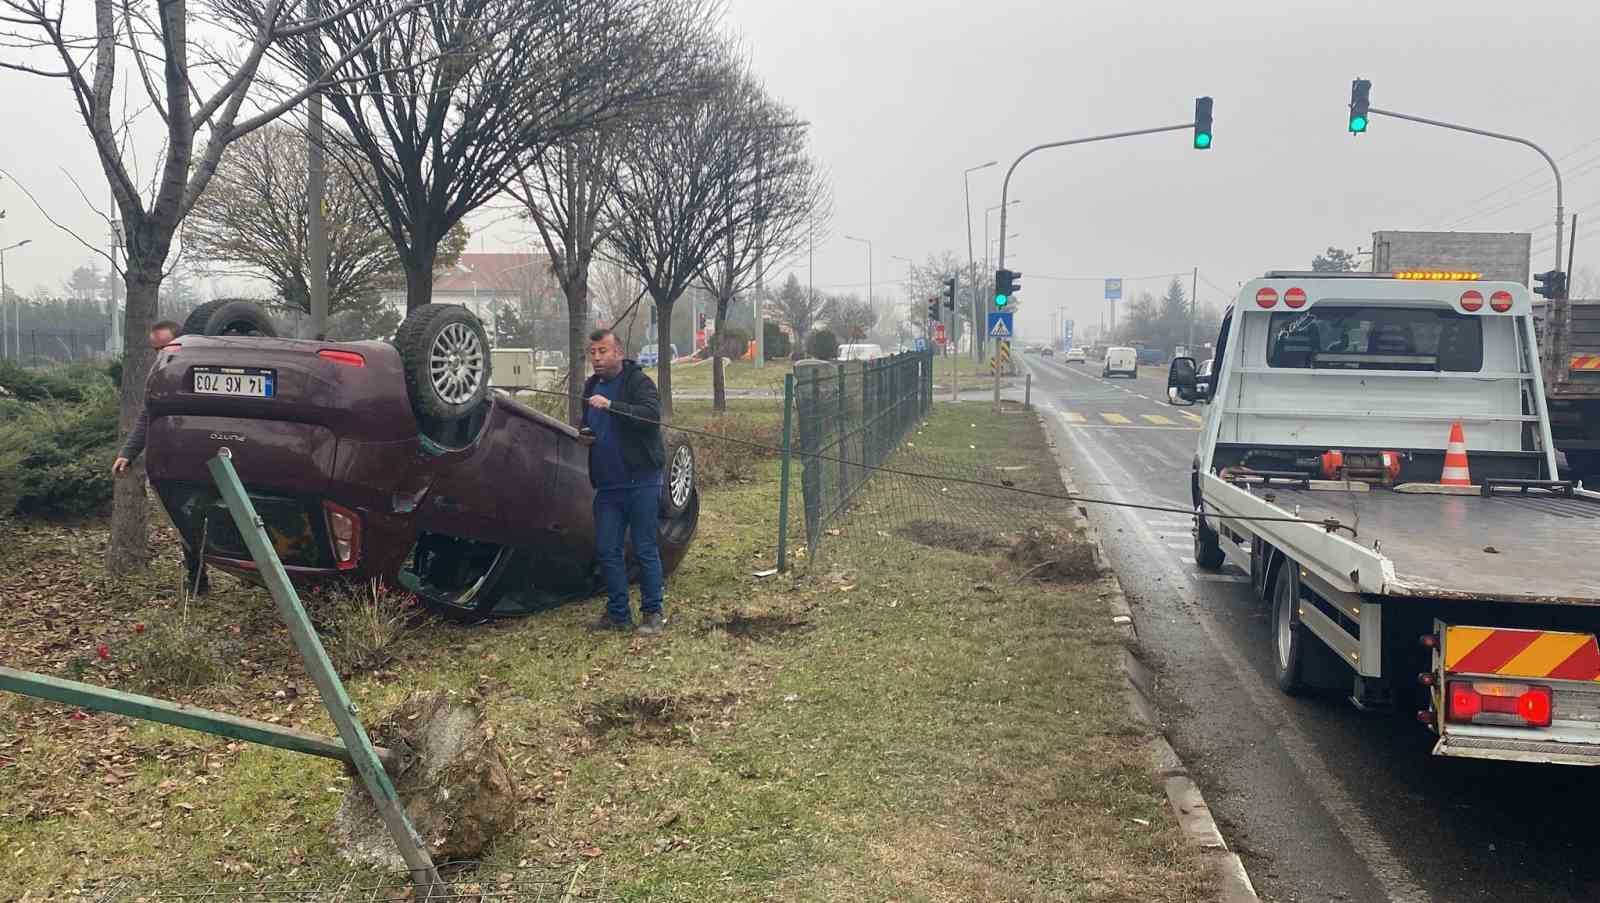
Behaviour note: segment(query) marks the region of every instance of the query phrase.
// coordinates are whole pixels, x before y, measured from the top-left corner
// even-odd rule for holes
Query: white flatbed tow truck
[[[1528,292],[1520,283],[1483,281],[1470,273],[1342,274],[1275,272],[1245,285],[1220,329],[1213,373],[1202,377],[1189,357],[1172,361],[1167,400],[1207,406],[1193,476],[1195,559],[1211,570],[1230,562],[1250,575],[1254,591],[1270,608],[1277,681],[1285,692],[1344,689],[1358,706],[1412,712],[1437,735],[1435,755],[1570,764],[1600,765],[1600,495],[1559,480]],[[1457,426],[1465,442],[1451,448]],[[1463,445],[1469,477],[1460,474]]]

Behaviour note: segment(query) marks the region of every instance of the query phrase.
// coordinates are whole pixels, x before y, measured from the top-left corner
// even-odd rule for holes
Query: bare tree
[[[878,322],[878,313],[870,303],[854,295],[829,296],[824,307],[824,315],[829,327],[842,343],[861,341]]]
[[[796,357],[802,355],[805,343],[818,322],[822,319],[826,297],[802,286],[792,272],[785,281],[776,296],[769,300],[767,306],[767,313],[789,328],[793,338],[793,352]]]
[[[581,394],[584,381],[591,267],[597,247],[603,236],[602,219],[610,201],[611,169],[617,164],[616,143],[622,135],[614,129],[571,138],[551,145],[513,183],[509,192],[524,206],[526,215],[536,226],[566,300],[568,324],[567,359],[568,418],[575,425],[582,416]]]
[[[184,223],[182,235],[186,253],[213,272],[256,277],[270,282],[286,305],[310,313],[310,258],[307,247],[309,200],[304,134],[288,126],[274,123],[233,143],[223,156],[213,182]],[[352,306],[365,306],[379,290],[404,279],[400,260],[381,222],[364,202],[357,178],[371,174],[355,167],[330,171],[324,198],[329,238],[327,270],[329,313],[336,316]],[[437,272],[453,266],[466,246],[469,233],[458,223],[444,239],[434,265]]]
[[[82,2],[72,0],[0,0],[0,45],[25,52],[23,58],[0,59],[0,67],[57,80],[65,85],[89,134],[114,198],[125,240],[126,258],[122,273],[127,289],[124,333],[128,338],[119,424],[124,432],[133,426],[143,400],[143,384],[155,356],[142,339],[154,321],[168,257],[179,225],[203,195],[226,146],[285,113],[324,83],[389,24],[386,16],[366,17],[345,52],[312,74],[305,89],[288,93],[266,109],[245,108],[269,48],[277,41],[302,39],[366,6],[364,0],[341,0],[327,16],[306,19],[295,0],[215,0],[202,4],[207,20],[233,32],[236,47],[224,57],[190,36],[190,0],[165,0],[152,4],[121,0],[94,0],[89,30],[80,30]],[[116,481],[107,568],[116,575],[143,569],[147,561],[147,506],[142,471]],[[126,51],[139,90],[164,125],[163,144],[148,185],[141,185],[128,122],[114,123],[113,108],[119,101],[119,51]]]
[[[826,194],[825,184],[805,151],[806,123],[798,121],[792,110],[773,99],[747,70],[727,79],[713,101],[724,107],[719,117],[731,125],[713,148],[723,158],[712,162],[707,171],[714,179],[722,235],[715,255],[698,275],[699,284],[714,298],[715,334],[722,336],[730,305],[736,297],[756,289],[768,262],[780,262],[805,245],[807,226]],[[718,411],[726,410],[723,342],[713,342],[713,408]]]
[[[354,55],[353,75],[322,92],[344,128],[329,135],[329,152],[345,161],[364,160],[376,177],[365,199],[381,216],[402,261],[407,279],[408,310],[430,302],[434,264],[440,240],[467,214],[493,199],[550,146],[672,100],[689,89],[695,49],[703,40],[710,0],[434,0],[412,8],[403,0],[374,0],[321,35],[335,56]],[[287,40],[277,50],[303,77],[315,71],[319,48]],[[369,49],[352,52],[374,20],[392,16],[399,24]]]

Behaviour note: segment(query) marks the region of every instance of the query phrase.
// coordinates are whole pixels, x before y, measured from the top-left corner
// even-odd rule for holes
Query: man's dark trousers
[[[642,485],[598,489],[593,505],[598,556],[608,595],[607,614],[615,622],[630,622],[629,586],[625,553],[624,535],[629,532],[640,569],[641,614],[661,613],[663,606],[663,574],[657,539],[660,494],[663,489],[658,481]]]

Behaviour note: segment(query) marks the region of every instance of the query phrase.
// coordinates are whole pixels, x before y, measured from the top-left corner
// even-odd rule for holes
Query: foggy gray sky
[[[1100,278],[1201,270],[1200,301],[1219,305],[1238,283],[1269,268],[1304,267],[1326,246],[1365,247],[1375,229],[1534,230],[1535,268],[1552,266],[1553,192],[1544,162],[1524,147],[1379,117],[1360,139],[1344,131],[1350,79],[1370,78],[1373,105],[1522,135],[1539,142],[1563,164],[1569,213],[1579,213],[1578,269],[1600,258],[1600,112],[1592,98],[1600,76],[1600,4],[1583,0],[1374,2],[1145,2],[1004,0],[903,2],[730,0],[729,24],[744,36],[768,88],[813,124],[814,151],[833,174],[836,214],[832,237],[815,251],[817,287],[866,293],[867,249],[840,237],[847,232],[874,241],[876,295],[902,297],[906,266],[891,255],[918,259],[945,249],[966,253],[961,170],[995,158],[1002,165],[972,174],[974,253],[983,258],[983,208],[997,204],[1005,165],[1032,143],[1189,121],[1195,95],[1215,96],[1215,148],[1194,152],[1187,131],[1038,153],[1013,177],[1010,260],[1023,273],[1022,328],[1043,330],[1058,305],[1084,325],[1102,317]],[[102,242],[104,229],[60,172],[65,168],[103,205],[105,183],[62,83],[0,72],[0,166],[30,185],[54,215]],[[89,256],[44,220],[14,185],[0,181],[0,246],[31,237],[34,245],[7,255],[7,281],[18,291],[57,285]],[[474,239],[473,250],[511,250],[517,233],[502,226]],[[1127,286],[1160,293],[1165,278]]]

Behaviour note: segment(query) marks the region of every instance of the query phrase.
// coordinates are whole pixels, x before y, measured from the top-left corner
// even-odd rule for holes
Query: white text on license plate
[[[236,374],[195,372],[194,377],[194,392],[201,394],[212,394],[249,397],[272,397],[271,374]]]

